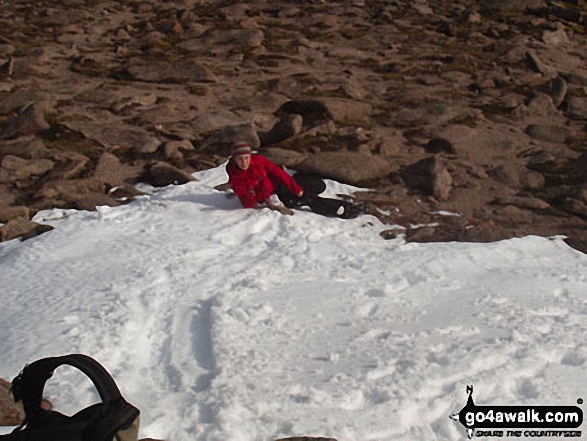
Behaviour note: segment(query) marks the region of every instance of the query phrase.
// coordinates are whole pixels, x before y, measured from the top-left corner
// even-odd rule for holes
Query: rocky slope
[[[404,234],[411,241],[489,241],[525,235],[567,235],[569,245],[587,252],[587,41],[585,37],[586,1],[500,0],[403,0],[213,1],[179,0],[163,1],[41,0],[36,2],[5,0],[0,2],[0,222],[0,240],[31,237],[50,228],[29,221],[37,211],[53,207],[87,209],[125,203],[138,194],[133,184],[143,180],[157,186],[187,183],[192,172],[223,163],[233,140],[247,140],[278,164],[374,189],[354,196],[390,227],[383,238]]]

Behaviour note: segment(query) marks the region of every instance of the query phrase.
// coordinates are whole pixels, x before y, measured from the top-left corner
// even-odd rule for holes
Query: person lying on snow
[[[336,199],[324,198],[317,196],[327,188],[323,180],[315,177],[301,174],[297,174],[292,177],[281,168],[266,158],[258,154],[254,154],[249,144],[245,142],[236,142],[233,146],[226,170],[229,177],[229,184],[245,208],[268,208],[277,210],[284,214],[293,214],[292,208],[299,208],[307,206],[314,212],[327,216],[334,216],[347,219],[357,217],[362,211],[360,207],[349,202]]]

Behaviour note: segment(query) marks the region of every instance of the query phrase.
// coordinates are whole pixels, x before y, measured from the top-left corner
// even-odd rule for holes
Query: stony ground
[[[29,238],[50,228],[29,221],[38,210],[56,207],[93,210],[97,205],[121,205],[136,196],[135,183],[142,181],[158,186],[188,182],[193,172],[225,162],[232,140],[248,140],[261,152],[283,166],[374,189],[354,196],[365,203],[368,211],[390,225],[383,238],[404,234],[412,241],[489,241],[524,235],[567,235],[569,245],[587,252],[587,43],[585,32],[587,8],[584,0],[550,2],[539,0],[468,0],[226,1],[169,0],[165,1],[42,0],[38,1],[1,0],[0,5],[0,219],[0,239]]]

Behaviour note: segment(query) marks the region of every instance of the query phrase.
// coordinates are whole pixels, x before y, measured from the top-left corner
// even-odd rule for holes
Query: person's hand
[[[302,197],[304,192],[302,191],[304,190],[300,191],[297,195],[298,197]]]

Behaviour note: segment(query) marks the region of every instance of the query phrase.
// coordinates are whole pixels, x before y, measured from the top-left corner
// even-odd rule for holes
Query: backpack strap
[[[20,374],[12,381],[12,392],[16,402],[22,401],[27,421],[34,420],[41,409],[42,396],[46,381],[52,376],[55,369],[62,365],[69,365],[75,367],[88,376],[96,388],[103,402],[108,403],[114,402],[122,399],[119,389],[111,376],[104,367],[91,357],[81,354],[72,354],[64,356],[51,357],[38,360],[26,366]]]

